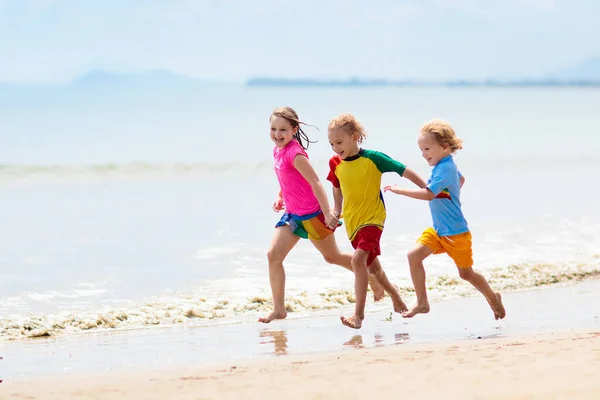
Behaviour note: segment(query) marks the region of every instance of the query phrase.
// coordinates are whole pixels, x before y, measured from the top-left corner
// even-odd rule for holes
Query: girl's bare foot
[[[356,315],[352,315],[354,316],[347,318],[343,316],[340,317],[342,324],[351,328],[356,329],[360,329],[362,325],[362,321],[364,317],[362,318]]]
[[[268,315],[266,317],[262,317],[258,319],[258,322],[266,323],[270,323],[272,320],[281,319],[285,319],[287,316],[287,312],[288,311],[285,310],[281,311],[273,311]]]
[[[500,293],[495,293],[496,298],[495,301],[489,302],[491,308],[494,313],[494,316],[496,320],[505,318],[506,312],[502,302],[502,299]]]
[[[419,304],[414,305],[411,309],[401,314],[405,318],[410,318],[416,315],[421,313],[425,314],[429,312],[430,311],[430,307],[428,303],[427,303],[419,305]]]

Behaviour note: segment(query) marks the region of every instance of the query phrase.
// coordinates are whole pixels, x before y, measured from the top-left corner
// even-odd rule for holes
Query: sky
[[[597,22],[600,6],[598,0],[384,0],[304,0],[300,1],[266,0],[0,0],[0,82],[66,82],[92,71],[132,72],[152,70],[164,70],[206,80],[241,81],[255,76],[328,78],[341,79],[350,77],[441,80],[449,79],[535,78],[573,67],[600,56],[600,26]]]

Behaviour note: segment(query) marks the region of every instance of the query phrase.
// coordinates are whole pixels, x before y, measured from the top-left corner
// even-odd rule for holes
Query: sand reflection
[[[266,340],[261,340],[260,345],[272,343],[274,347],[274,353],[277,355],[283,355],[287,354],[288,344],[288,340],[286,331],[280,330],[269,330],[265,331],[260,331],[260,337]]]

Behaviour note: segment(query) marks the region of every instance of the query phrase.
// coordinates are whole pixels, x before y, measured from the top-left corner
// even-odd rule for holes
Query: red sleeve
[[[335,171],[337,167],[341,162],[341,158],[339,156],[335,155],[329,160],[329,164],[330,170],[328,174],[327,179],[328,180],[332,183],[334,187],[339,188],[340,188],[340,183],[337,176],[335,175]]]

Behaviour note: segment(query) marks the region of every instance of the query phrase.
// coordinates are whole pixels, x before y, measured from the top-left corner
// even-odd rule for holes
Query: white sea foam
[[[203,323],[210,324],[240,316],[257,315],[271,311],[270,294],[259,288],[244,284],[243,280],[224,280],[214,282],[202,291],[190,293],[174,293],[170,296],[149,298],[142,302],[107,306],[93,310],[79,310],[76,302],[71,309],[44,315],[27,313],[0,317],[0,332],[3,339],[21,339],[103,329],[138,329],[153,326],[167,326]],[[503,291],[524,290],[562,283],[570,283],[600,275],[600,256],[593,256],[585,262],[561,264],[518,264],[487,271],[488,280],[496,290]],[[314,290],[307,286],[303,287],[297,285],[286,292],[286,307],[290,313],[312,313],[346,306],[354,302],[354,292],[351,287]],[[460,280],[456,274],[433,274],[428,276],[428,289],[430,298],[434,301],[453,297],[478,295],[470,285]],[[394,280],[404,298],[412,297],[414,292],[410,279]],[[382,302],[376,304],[369,302],[370,309],[392,308],[390,301],[388,297]],[[247,296],[254,291],[254,296]]]

